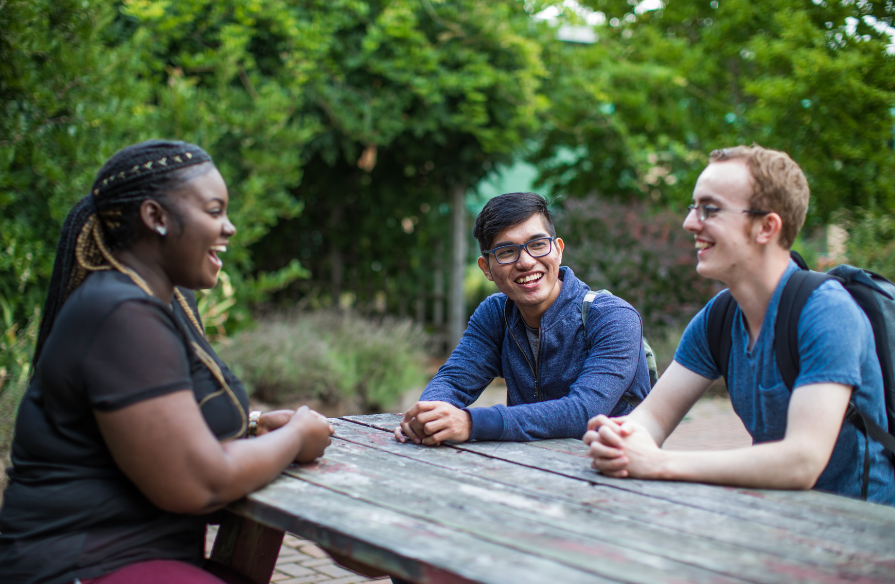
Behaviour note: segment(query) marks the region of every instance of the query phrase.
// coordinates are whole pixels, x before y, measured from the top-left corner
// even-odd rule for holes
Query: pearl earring
[[[163,237],[167,234],[167,229],[163,226],[161,226],[156,229],[156,231],[159,235]]]

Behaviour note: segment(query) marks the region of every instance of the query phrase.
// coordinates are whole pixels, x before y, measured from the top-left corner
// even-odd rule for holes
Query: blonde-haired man
[[[781,377],[774,348],[774,324],[783,287],[798,269],[788,251],[804,221],[810,192],[802,170],[784,153],[753,146],[713,151],[709,164],[698,179],[684,227],[695,236],[699,275],[724,282],[738,305],[732,325],[727,380],[733,406],[754,439],[751,447],[717,452],[677,452],[661,450],[660,446],[722,370],[714,361],[708,339],[708,316],[717,296],[688,324],[672,363],[644,402],[625,418],[594,417],[584,437],[595,468],[609,476],[694,481],[758,488],[799,489],[813,488],[855,497],[861,497],[865,448],[869,448],[870,467],[867,500],[895,505],[895,469],[881,444],[864,438],[858,429],[844,418],[849,399],[886,429],[882,378],[871,327],[864,313],[837,281],[826,281],[811,294],[798,324],[800,371],[791,392]]]

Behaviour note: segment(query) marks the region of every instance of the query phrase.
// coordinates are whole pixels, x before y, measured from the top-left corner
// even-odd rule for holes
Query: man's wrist
[[[468,409],[463,409],[461,410],[465,415],[466,424],[465,429],[465,433],[466,435],[465,440],[469,440],[472,436],[473,422],[472,417]]]
[[[679,475],[677,471],[677,465],[679,458],[676,453],[659,449],[656,453],[653,461],[650,465],[650,476],[644,478],[659,480],[676,480]]]

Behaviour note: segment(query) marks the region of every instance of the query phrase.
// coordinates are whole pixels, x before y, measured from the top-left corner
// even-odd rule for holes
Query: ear
[[[561,238],[557,237],[554,242],[558,253],[558,263],[562,264],[562,256],[564,249],[564,243]]]
[[[477,261],[478,266],[484,274],[488,280],[493,282],[494,280],[492,275],[490,269],[488,262],[486,258],[482,256],[480,256]]]
[[[764,245],[774,241],[779,240],[779,236],[782,229],[782,218],[776,213],[772,212],[762,217],[761,221],[757,221],[753,228],[753,233],[756,243]]]
[[[171,226],[166,213],[162,206],[156,200],[147,199],[142,202],[140,206],[140,216],[143,223],[148,229],[154,233],[167,233]]]

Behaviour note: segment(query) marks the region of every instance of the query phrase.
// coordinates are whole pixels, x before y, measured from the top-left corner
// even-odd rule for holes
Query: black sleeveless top
[[[35,376],[22,401],[17,416],[8,484],[0,513],[0,581],[9,584],[21,582],[59,583],[97,577],[136,562],[154,559],[175,559],[199,565],[203,562],[204,529],[209,517],[168,513],[154,506],[117,467],[100,433],[93,411],[112,411],[137,402],[179,390],[192,389],[210,430],[221,440],[239,437],[245,432],[248,397],[241,383],[226,367],[175,300],[173,308],[143,292],[128,276],[115,271],[95,272],[69,297],[57,318],[36,367]],[[227,383],[224,388],[203,360],[212,360]],[[195,298],[189,290],[182,291],[195,310]]]

